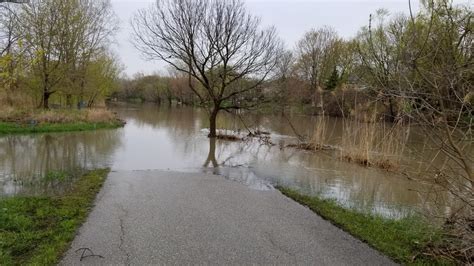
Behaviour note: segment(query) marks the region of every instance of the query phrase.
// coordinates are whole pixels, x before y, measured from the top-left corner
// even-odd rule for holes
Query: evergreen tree
[[[331,75],[327,81],[326,82],[325,86],[327,90],[333,90],[337,87],[339,80],[339,75],[338,71],[335,66]]]

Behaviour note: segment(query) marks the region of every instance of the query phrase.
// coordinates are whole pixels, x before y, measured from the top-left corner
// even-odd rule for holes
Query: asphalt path
[[[162,264],[275,264],[308,265],[390,265],[394,262],[320,217],[307,208],[286,197],[276,190],[262,191],[255,190],[237,182],[209,174],[182,173],[167,171],[122,171],[110,173],[96,200],[94,208],[73,242],[71,248],[60,263],[64,265],[139,265]]]

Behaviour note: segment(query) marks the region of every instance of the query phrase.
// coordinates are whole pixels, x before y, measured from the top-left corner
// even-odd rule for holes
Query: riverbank
[[[425,252],[429,246],[435,245],[441,241],[441,230],[431,225],[421,217],[411,217],[395,220],[373,215],[366,214],[353,210],[342,207],[334,201],[303,195],[292,189],[281,187],[277,187],[283,194],[301,204],[306,206],[319,215],[333,224],[363,241],[383,253],[397,262],[403,264],[450,264],[449,261],[438,259],[424,255]]]
[[[71,190],[60,196],[43,197],[39,196],[29,197],[13,197],[0,200],[0,260],[2,265],[52,265],[56,264],[75,236],[77,229],[83,222],[91,209],[96,195],[100,190],[110,169],[93,170],[82,176],[73,186]]]
[[[65,110],[25,110],[7,109],[1,111],[0,120],[0,135],[10,134],[31,133],[57,132],[81,131],[122,127],[126,123],[118,118],[116,114],[108,110],[104,109]]]

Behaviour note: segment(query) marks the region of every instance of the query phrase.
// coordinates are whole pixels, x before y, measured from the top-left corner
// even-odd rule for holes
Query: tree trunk
[[[51,94],[52,93],[50,93],[46,91],[44,92],[43,93],[43,104],[42,104],[44,109],[49,109],[49,98]]]
[[[49,109],[49,98],[51,94],[49,84],[49,75],[47,74],[45,74],[44,79],[43,92],[42,101],[42,105],[43,109]]]
[[[72,104],[73,106],[72,101],[72,96],[71,94],[67,94],[66,97],[66,106],[71,109],[72,109]]]
[[[394,122],[395,120],[396,115],[395,114],[394,105],[392,97],[389,97],[389,101],[390,117],[390,122]]]
[[[80,86],[80,90],[79,101],[77,106],[78,110],[82,109],[84,101],[84,98],[85,82],[83,77],[81,80]]]
[[[219,110],[218,108],[214,108],[210,115],[210,132],[208,136],[210,138],[215,138],[217,136],[216,131],[216,123],[217,115]]]

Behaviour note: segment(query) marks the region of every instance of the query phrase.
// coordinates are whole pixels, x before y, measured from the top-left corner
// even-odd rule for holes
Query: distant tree
[[[169,88],[172,94],[180,103],[193,105],[197,96],[189,89],[188,80],[188,76],[186,73],[182,72],[171,67],[167,70],[170,77],[169,84]]]
[[[398,16],[391,21],[387,21],[388,11],[380,8],[375,15],[370,16],[368,27],[364,27],[357,37],[357,48],[358,58],[360,61],[359,76],[372,93],[379,96],[379,101],[388,103],[390,115],[390,120],[393,121],[397,118],[398,112],[395,100],[389,92],[397,88],[399,81],[403,76],[402,59],[403,61],[403,50],[406,40],[403,33],[408,19],[404,16]]]
[[[64,55],[61,59],[65,69],[62,92],[66,95],[67,106],[72,106],[72,95],[76,96],[78,102],[84,102],[89,95],[86,95],[86,85],[87,73],[90,68],[89,64],[96,64],[97,61],[103,61],[104,55],[111,38],[117,29],[118,22],[112,11],[110,0],[69,0],[67,5],[56,11],[67,20],[60,34],[68,36],[66,41],[60,43],[58,48],[64,51]]]
[[[8,8],[1,8],[1,4],[0,7],[0,57],[10,53],[13,47],[14,43],[18,40],[18,36],[15,30],[18,25],[17,20],[16,9]]]
[[[295,60],[294,54],[290,51],[282,51],[282,52],[279,56],[275,70],[276,78],[278,79],[285,80],[289,78],[292,74]]]
[[[331,50],[338,39],[337,34],[333,28],[329,27],[324,27],[317,30],[313,29],[306,33],[297,45],[298,62],[297,66],[301,77],[306,80],[309,84],[310,91],[312,95],[312,101],[314,105],[315,95],[318,88],[322,86],[333,67],[327,63],[331,60]]]
[[[275,70],[275,79],[274,86],[276,90],[273,97],[276,102],[279,103],[278,107],[282,107],[282,113],[290,97],[291,90],[290,85],[290,81],[293,75],[294,69],[295,57],[291,51],[282,51],[281,55],[279,56]]]
[[[4,91],[6,95],[7,104],[11,104],[11,97],[16,91],[21,74],[25,70],[22,64],[23,64],[24,46],[19,44],[21,43],[18,32],[18,16],[17,18],[18,7],[1,8],[0,5],[0,91]]]
[[[84,98],[87,94],[87,106],[91,107],[95,104],[97,100],[112,94],[119,86],[118,83],[118,78],[123,68],[123,67],[115,56],[104,53],[102,55],[95,57],[95,59],[87,64],[87,68],[84,75],[85,79],[82,83],[83,87],[81,92]]]
[[[356,51],[357,43],[353,40],[346,41],[339,38],[336,42],[334,42],[330,51],[330,55],[327,57],[331,60],[327,63],[328,67],[332,66],[330,75],[332,75],[335,67],[337,69],[339,76],[339,84],[343,84],[347,82],[348,78],[354,73],[354,69],[357,64],[357,55]]]
[[[325,89],[329,90],[333,90],[338,86],[340,78],[339,75],[338,71],[336,67],[335,66],[331,75],[328,80],[327,80],[325,85]]]
[[[260,19],[248,14],[241,0],[157,0],[152,8],[138,12],[132,22],[135,46],[150,60],[156,59],[164,61],[179,71],[186,73],[189,77],[189,86],[199,99],[200,103],[208,110],[210,122],[210,130],[209,137],[216,137],[216,118],[220,110],[247,108],[246,103],[238,100],[239,96],[257,89],[267,78],[276,65],[277,57],[282,46],[274,28],[260,30]]]

